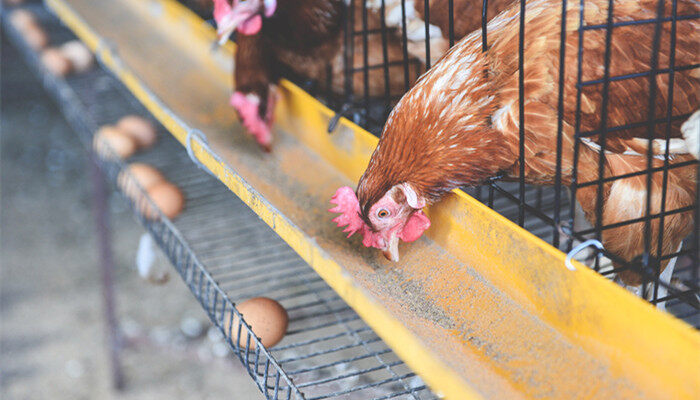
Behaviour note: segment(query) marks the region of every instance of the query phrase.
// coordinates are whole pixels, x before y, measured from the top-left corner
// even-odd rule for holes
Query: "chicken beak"
[[[390,261],[395,262],[399,262],[399,252],[398,248],[399,240],[398,235],[392,234],[387,246],[383,250],[383,256]]]
[[[221,20],[217,22],[217,32],[219,45],[223,45],[240,25],[244,23],[259,14],[260,10],[260,0],[249,0],[247,1],[238,1],[233,7]]]

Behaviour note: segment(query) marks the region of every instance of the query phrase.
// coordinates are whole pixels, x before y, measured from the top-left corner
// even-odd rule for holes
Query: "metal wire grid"
[[[601,147],[601,155],[598,162],[598,177],[593,181],[577,182],[577,168],[573,172],[573,179],[570,189],[572,198],[576,196],[577,189],[595,185],[597,189],[596,221],[593,228],[574,229],[574,204],[571,204],[570,221],[570,236],[582,240],[591,235],[600,241],[604,230],[644,222],[644,252],[635,260],[625,260],[606,250],[602,253],[618,265],[604,273],[610,275],[630,269],[638,273],[642,279],[642,294],[649,291],[646,298],[653,303],[666,302],[684,311],[679,316],[700,328],[700,310],[697,297],[700,293],[699,262],[700,246],[699,242],[700,222],[698,218],[700,183],[696,182],[696,197],[693,205],[676,209],[667,209],[668,173],[674,169],[694,164],[698,179],[700,169],[696,160],[672,164],[668,148],[663,157],[663,167],[654,169],[652,147],[647,153],[647,165],[645,169],[634,173],[609,177],[604,177],[606,135],[634,128],[645,128],[649,141],[655,138],[654,132],[659,125],[665,124],[665,140],[668,147],[671,135],[671,123],[686,120],[691,114],[680,115],[673,112],[674,78],[676,72],[699,68],[700,64],[692,65],[676,65],[676,22],[683,20],[700,19],[700,14],[681,16],[677,14],[678,1],[657,0],[656,18],[646,20],[614,22],[613,17],[615,2],[608,0],[607,23],[587,26],[581,22],[578,32],[578,65],[574,162],[575,166],[582,142],[587,138],[598,137]],[[627,26],[643,27],[653,26],[654,32],[649,70],[615,76],[611,75],[611,42],[614,29]],[[603,185],[634,176],[645,177],[647,192],[644,216],[607,225],[603,223]],[[618,126],[609,125],[608,108],[612,82],[647,79],[650,88],[647,102],[648,118],[644,121]],[[586,56],[583,50],[584,35],[593,31],[605,32],[605,48],[603,78],[583,80],[581,66]],[[679,251],[668,254],[661,253],[664,236],[664,221],[667,216],[682,212],[695,219],[693,233],[685,241],[684,247]],[[602,96],[601,124],[599,128],[586,131],[581,126],[581,98],[584,87],[601,86]],[[664,69],[659,66],[662,27],[664,23],[671,23],[669,67]],[[652,174],[660,170],[663,175],[661,208],[660,213],[652,214]],[[678,258],[680,264],[675,275],[679,282],[675,284],[659,279],[662,261]],[[657,80],[664,76],[668,76],[667,109],[666,115],[660,116],[655,115],[658,96],[665,95],[658,93]],[[653,240],[651,227],[654,220],[658,220],[660,225],[658,238]],[[659,289],[663,285],[670,293],[665,296],[659,296]],[[580,1],[581,16],[586,8],[586,2]],[[669,3],[671,7],[670,17],[664,17]],[[559,81],[559,92],[563,93],[563,81]],[[592,267],[598,271],[600,266],[597,261]],[[562,26],[562,44],[565,39],[564,26]],[[560,120],[564,108],[560,102]],[[554,222],[561,219],[555,213]],[[560,163],[557,174],[561,175]],[[558,135],[562,135],[560,125]]]
[[[558,229],[553,229],[553,243],[558,244],[561,221],[568,221],[568,240],[560,244],[563,249],[570,250],[574,240],[581,241],[592,235],[599,240],[604,230],[640,222],[644,222],[645,253],[633,261],[624,260],[605,250],[603,254],[608,258],[608,268],[602,269],[598,259],[593,259],[593,268],[607,277],[631,268],[642,276],[641,295],[653,288],[653,293],[645,295],[653,304],[664,302],[673,313],[696,327],[700,327],[700,311],[698,307],[699,281],[698,242],[699,223],[698,216],[699,203],[696,196],[695,205],[673,210],[666,210],[666,201],[662,200],[660,214],[652,214],[647,200],[647,216],[607,225],[601,223],[602,200],[599,196],[595,228],[587,227],[583,224],[577,224],[573,203],[563,203],[555,209],[550,224]],[[640,21],[613,23],[609,13],[609,25],[585,26],[579,30],[580,41],[587,31],[606,30],[606,58],[603,79],[583,81],[578,77],[577,97],[580,99],[582,88],[593,85],[603,84],[603,103],[607,106],[608,84],[612,82],[649,77],[651,82],[661,75],[669,75],[671,84],[667,96],[670,105],[673,100],[673,76],[676,72],[700,67],[696,65],[674,66],[675,42],[675,33],[671,34],[671,66],[667,69],[658,69],[659,37],[659,23],[671,21],[674,33],[676,21],[684,19],[699,19],[700,15],[676,16],[677,1],[672,1],[673,15],[669,18],[662,18]],[[615,27],[654,24],[656,29],[652,53],[654,57],[652,70],[617,76],[610,76],[609,50],[611,33]],[[660,257],[651,256],[652,246],[657,246],[660,253],[664,234],[663,228],[664,218],[675,213],[689,211],[694,212],[695,228],[685,241],[684,248],[680,251]],[[660,169],[651,167],[651,152],[647,153],[648,167],[633,174],[602,178],[602,167],[599,171],[598,179],[583,183],[573,182],[569,188],[572,198],[578,189],[593,185],[598,185],[598,193],[601,197],[603,184],[637,175],[650,178],[652,173],[659,170],[663,171],[664,181],[662,191],[665,200],[668,180],[668,172],[673,169],[698,163],[694,161],[670,165],[668,150],[664,156],[664,166]],[[671,108],[665,117],[656,119],[650,111],[648,121],[622,126],[606,126],[606,112],[600,129],[584,131],[577,127],[575,149],[576,154],[583,140],[597,135],[604,137],[606,133],[637,127],[647,127],[650,134],[658,123],[667,123],[666,140],[669,140],[671,121],[683,121],[691,115],[672,115]],[[677,258],[677,264],[673,279],[668,283],[659,279],[661,261]],[[662,229],[655,244],[651,241],[650,224],[659,218]],[[649,101],[651,111],[655,100],[656,90],[652,89]],[[665,296],[659,296],[659,289],[663,285],[671,293]],[[611,267],[610,259],[621,265],[616,268]],[[659,12],[663,12],[664,1],[659,1]],[[580,116],[580,103],[579,99],[576,112]],[[650,200],[652,190],[648,190],[647,195]],[[613,10],[612,2],[609,2],[609,10]],[[601,165],[605,158],[604,153],[600,160]],[[696,194],[700,192],[700,187],[696,186]],[[579,62],[584,58],[580,51]],[[601,148],[605,151],[605,139]],[[646,186],[651,187],[648,180]],[[585,7],[584,1],[580,7]]]
[[[390,68],[398,65],[402,67],[404,86],[404,91],[408,91],[421,74],[430,67],[430,48],[426,45],[427,66],[423,66],[419,60],[409,55],[408,48],[407,25],[407,6],[405,1],[401,2],[401,29],[387,27],[386,18],[387,13],[385,1],[381,1],[379,12],[379,28],[369,29],[369,13],[367,0],[349,0],[346,24],[343,28],[344,54],[344,66],[345,84],[343,93],[339,96],[329,91],[325,94],[326,98],[331,100],[344,116],[349,116],[355,122],[360,124],[376,135],[380,134],[385,121],[394,105],[401,97],[401,93],[392,93],[389,84]],[[384,96],[380,98],[371,98],[369,87],[369,78],[370,70],[382,69],[384,78]],[[389,61],[386,49],[391,37],[401,38],[402,59]],[[378,41],[382,43],[383,50],[383,61],[379,63],[369,63],[370,41]],[[364,83],[362,93],[355,93],[352,84],[356,74],[361,74]],[[361,57],[355,54],[355,44],[360,44],[362,62],[361,67],[355,67],[355,57]],[[361,38],[360,43],[355,42],[357,37]],[[426,34],[428,28],[426,23]]]
[[[648,78],[652,88],[656,88],[655,79],[661,75],[669,75],[671,84],[667,96],[670,105],[673,100],[673,76],[675,72],[696,68],[700,65],[674,65],[675,33],[671,35],[671,65],[665,69],[658,68],[661,23],[672,22],[674,33],[676,22],[682,19],[699,19],[700,15],[676,16],[677,0],[669,1],[659,0],[657,18],[643,21],[629,21],[613,23],[614,0],[608,0],[608,24],[586,26],[582,21],[579,28],[577,93],[573,183],[567,188],[562,182],[562,138],[564,70],[575,66],[565,65],[566,13],[567,0],[562,0],[562,14],[558,93],[557,167],[554,187],[547,188],[527,186],[522,179],[516,184],[493,181],[486,186],[472,191],[478,199],[560,249],[570,251],[575,243],[582,242],[592,236],[600,241],[604,230],[640,222],[644,222],[645,252],[633,261],[625,260],[606,250],[601,253],[607,258],[604,267],[598,257],[589,257],[588,262],[597,272],[610,277],[629,268],[642,276],[641,296],[653,286],[653,293],[645,297],[654,304],[664,302],[668,310],[695,327],[700,329],[700,310],[697,296],[700,292],[700,271],[698,235],[700,224],[698,217],[699,201],[687,209],[665,210],[665,194],[670,169],[699,164],[695,161],[671,165],[668,150],[664,156],[664,167],[653,169],[651,148],[647,155],[648,167],[634,174],[603,178],[603,165],[605,158],[605,137],[607,133],[638,127],[647,127],[651,139],[655,125],[666,122],[666,141],[670,136],[670,122],[686,120],[690,115],[673,115],[671,106],[666,116],[656,118],[653,113],[657,93],[652,89],[648,100],[650,113],[647,121],[621,126],[607,126],[607,108],[610,82]],[[603,184],[637,175],[647,177],[647,187],[651,187],[652,172],[663,170],[664,178],[662,209],[657,215],[651,214],[651,190],[647,191],[647,209],[644,217],[607,225],[602,223],[603,197]],[[618,76],[610,76],[610,50],[612,33],[615,27],[653,24],[656,30],[652,51],[652,69]],[[662,228],[665,216],[688,211],[695,213],[695,227],[681,251],[659,257],[651,256],[653,246],[657,246],[660,253],[663,239],[663,227],[657,241],[652,244],[650,227],[653,219],[660,219]],[[586,32],[605,31],[605,54],[603,78],[584,81],[581,74],[584,59],[583,42]],[[584,139],[597,136],[602,140],[598,179],[583,183],[577,182],[577,156]],[[578,124],[581,118],[581,95],[584,87],[602,84],[602,123],[599,129],[584,132]],[[589,227],[570,199],[575,198],[577,189],[596,184],[598,194],[595,227]],[[519,82],[520,106],[520,145],[519,154],[520,176],[524,176],[524,133],[526,124],[522,107],[526,96],[521,73]],[[661,261],[679,257],[672,282],[663,282],[660,278]],[[523,70],[524,37],[526,1],[520,1],[519,70]],[[671,3],[673,11],[670,18],[663,18],[664,3]],[[485,18],[483,20],[482,37],[486,51],[488,40]],[[670,293],[661,298],[657,290],[663,285]],[[582,17],[586,1],[579,2]],[[700,182],[696,189],[696,200],[700,189]],[[488,1],[484,0],[483,7],[487,7]],[[612,260],[619,266],[613,267]],[[484,197],[483,190],[489,191]]]
[[[664,171],[664,194],[668,181],[668,171],[689,165],[698,165],[697,161],[670,164],[668,151],[662,168],[652,168],[650,150],[648,168],[631,175],[602,178],[584,183],[576,182],[576,168],[572,185],[568,187],[562,183],[562,134],[564,69],[576,67],[564,65],[565,55],[563,49],[560,53],[560,69],[558,111],[560,116],[557,134],[557,169],[554,187],[538,187],[525,184],[524,178],[515,183],[500,182],[496,178],[477,188],[467,188],[468,192],[487,205],[562,250],[570,251],[574,245],[592,237],[600,240],[603,230],[636,223],[644,222],[645,252],[633,261],[624,260],[608,251],[603,250],[604,262],[592,252],[585,261],[593,268],[606,276],[612,277],[620,272],[630,269],[642,275],[642,295],[651,288],[651,294],[647,293],[647,299],[653,303],[665,302],[667,309],[696,327],[700,327],[700,284],[699,239],[700,225],[698,200],[693,206],[675,210],[665,210],[665,201],[661,211],[653,216],[648,202],[647,216],[606,226],[601,222],[603,184],[633,176],[645,176],[649,185],[653,171]],[[580,96],[584,88],[600,84],[603,95],[603,120],[599,129],[584,131],[576,126],[574,151],[577,155],[583,139],[600,136],[605,152],[605,134],[631,128],[647,128],[651,138],[655,124],[684,121],[690,115],[673,115],[655,116],[650,112],[648,120],[625,126],[608,126],[607,120],[608,88],[611,82],[619,82],[628,79],[648,79],[653,89],[656,77],[667,75],[673,83],[674,73],[700,67],[700,65],[675,65],[673,55],[668,68],[658,68],[661,23],[672,23],[675,31],[676,23],[681,20],[698,19],[700,15],[676,16],[677,0],[658,0],[659,12],[657,18],[641,21],[613,22],[612,15],[615,1],[609,0],[608,23],[588,26],[582,23],[579,29],[579,73],[577,85],[577,121],[581,119]],[[388,36],[401,37],[403,49],[403,63],[407,90],[416,77],[408,76],[409,66],[420,62],[407,53],[406,7],[413,7],[413,2],[401,1],[401,25],[396,28],[387,27],[384,21],[386,0],[381,0],[379,12],[381,25],[379,29],[367,29],[368,0],[349,0],[348,5],[348,16],[343,27],[346,85],[343,93],[320,92],[309,80],[289,74],[290,78],[335,110],[339,116],[346,116],[374,134],[379,134],[387,116],[399,96],[390,95],[387,87],[384,98],[370,98],[367,89],[368,70],[387,69],[392,63],[368,64],[367,59],[368,41],[380,41],[386,49]],[[616,76],[610,76],[610,40],[615,27],[652,25],[656,28],[651,70]],[[680,212],[693,213],[695,217],[695,233],[688,237],[682,251],[653,258],[654,248],[660,249],[664,234],[658,235],[658,240],[651,241],[651,222],[658,219],[663,226],[664,218]],[[583,36],[594,31],[606,31],[606,54],[603,77],[583,82],[580,72],[583,59]],[[574,198],[578,189],[593,185],[598,185],[597,222],[591,229],[575,211],[576,204],[569,199]],[[525,125],[523,108],[525,96],[523,74],[519,74],[520,104],[520,131],[519,156],[520,176],[524,175],[524,145]],[[520,71],[524,68],[524,41],[526,0],[519,2],[520,10],[518,59]],[[677,257],[677,267],[671,283],[660,281],[659,274],[662,261]],[[482,36],[483,50],[488,51],[487,13],[489,9],[488,0],[482,0]],[[459,39],[455,34],[454,0],[448,0],[449,20],[448,38],[450,45]],[[351,82],[358,73],[365,79],[364,93],[354,93]],[[425,63],[418,72],[430,67],[430,48],[426,40]],[[428,30],[430,0],[424,2],[426,37]],[[649,100],[649,111],[653,110],[658,91],[652,89]],[[566,40],[565,18],[562,18],[560,38],[562,43]],[[355,52],[353,37],[361,36],[361,51]],[[356,68],[353,57],[363,57],[362,68]],[[662,298],[658,295],[659,287],[665,287],[670,293]],[[672,11],[669,17],[663,17],[663,11],[669,3]],[[671,53],[675,55],[675,36],[672,34]],[[672,105],[672,83],[666,97]],[[604,155],[600,159],[599,174],[603,172]],[[567,0],[562,0],[562,14],[566,13]],[[586,9],[586,0],[580,0],[580,9]],[[355,22],[362,18],[361,25]],[[613,269],[613,260],[618,267]]]
[[[188,158],[181,145],[169,135],[160,135],[159,143],[153,149],[133,156],[129,161],[149,163],[157,168],[182,190],[186,198],[186,211],[173,222],[158,213],[157,218],[149,219],[142,212],[155,206],[107,147],[98,149],[106,158],[95,157],[109,181],[116,183],[135,212],[136,217],[152,235],[212,320],[223,333],[228,344],[268,399],[302,398],[307,399],[343,398],[352,399],[436,399],[425,385],[357,315],[268,227],[244,204],[215,179],[197,169]],[[116,79],[100,68],[64,80],[55,78],[43,69],[36,55],[26,46],[19,34],[7,24],[3,14],[5,31],[33,70],[42,78],[46,89],[57,101],[67,119],[87,147],[91,147],[93,133],[100,125],[113,123],[125,114],[147,114],[143,108]],[[235,307],[235,302],[257,296],[265,296],[278,300],[289,313],[290,322],[287,334],[281,343],[270,349],[265,348],[251,332]],[[72,35],[40,7],[30,7],[53,38],[71,39]]]
[[[679,19],[699,19],[700,15],[676,16],[677,0],[672,1],[673,12],[670,18],[663,18],[664,0],[660,0],[657,18],[644,21],[629,21],[613,23],[614,0],[608,2],[608,23],[603,25],[582,25],[579,29],[578,69],[574,168],[572,185],[567,190],[562,181],[562,137],[564,69],[573,67],[564,64],[566,32],[565,21],[567,0],[562,0],[562,13],[558,100],[559,124],[557,134],[557,168],[554,188],[529,187],[522,178],[517,185],[492,181],[486,188],[489,197],[483,196],[481,187],[474,191],[478,199],[563,250],[570,251],[574,243],[582,242],[592,236],[600,241],[604,230],[640,222],[644,223],[645,251],[639,258],[631,261],[625,260],[606,250],[602,252],[607,258],[604,269],[598,257],[591,257],[589,261],[594,269],[606,276],[612,276],[629,268],[642,276],[641,296],[647,291],[650,284],[654,292],[646,298],[653,303],[665,302],[668,310],[696,327],[700,327],[700,311],[697,296],[700,292],[698,252],[700,248],[698,244],[699,221],[697,217],[700,203],[696,200],[693,206],[675,210],[665,210],[665,195],[669,170],[698,163],[694,161],[670,165],[668,150],[664,157],[664,167],[652,169],[652,152],[647,153],[648,167],[634,174],[603,178],[603,165],[605,158],[605,137],[607,133],[638,127],[647,127],[651,139],[655,125],[666,122],[666,141],[670,140],[670,122],[686,120],[690,115],[673,115],[671,106],[667,115],[659,118],[650,112],[648,121],[622,126],[607,126],[607,108],[610,82],[649,78],[650,88],[656,88],[655,77],[666,74],[670,76],[668,99],[671,105],[673,100],[673,73],[699,67],[695,65],[674,66],[672,54],[670,68],[658,69],[661,23],[670,21],[674,27]],[[659,169],[664,173],[662,211],[654,216],[650,209],[651,190],[647,191],[647,208],[645,217],[607,225],[602,224],[603,197],[603,184],[637,175],[648,177],[647,187],[651,188],[651,174]],[[615,27],[654,24],[656,30],[652,53],[652,70],[617,76],[610,76],[610,50],[612,33]],[[686,239],[684,249],[676,253],[657,257],[651,256],[653,246],[657,246],[660,253],[663,238],[663,227],[657,241],[652,244],[650,227],[653,219],[660,219],[662,228],[664,217],[680,212],[695,212],[695,232]],[[603,78],[583,82],[581,74],[584,57],[583,42],[585,33],[596,30],[605,32],[606,44]],[[577,156],[583,140],[598,135],[602,140],[598,179],[583,183],[577,182]],[[581,118],[581,95],[584,87],[602,84],[602,123],[599,129],[584,132],[577,123]],[[596,184],[598,194],[595,226],[591,228],[575,210],[576,204],[569,199],[575,198],[577,189]],[[520,73],[520,147],[519,154],[520,176],[524,176],[524,137],[525,123],[522,107],[526,95]],[[678,256],[674,279],[667,283],[659,279],[661,262]],[[523,58],[526,1],[520,3],[519,69],[523,71]],[[652,89],[649,100],[649,110],[654,110],[656,90]],[[498,205],[494,198],[509,199],[510,206]],[[668,296],[660,297],[657,290],[663,285],[669,292]],[[675,34],[671,34],[670,52],[675,55]],[[484,44],[489,40],[485,27],[482,32]],[[581,0],[580,7],[582,16],[586,1]],[[611,260],[620,266],[613,267]],[[700,185],[696,190],[700,193]]]

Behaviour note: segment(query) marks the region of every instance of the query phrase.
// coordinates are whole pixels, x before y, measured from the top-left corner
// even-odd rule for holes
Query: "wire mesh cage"
[[[147,115],[147,111],[114,76],[100,68],[63,78],[55,77],[43,66],[37,53],[27,45],[22,35],[8,23],[8,14],[2,14],[3,30],[22,54],[32,70],[42,79],[45,89],[53,97],[108,181],[115,187],[133,210],[135,216],[166,255],[210,319],[220,330],[233,354],[240,361],[265,397],[271,399],[320,399],[333,398],[356,399],[436,399],[425,384],[300,257],[243,203],[218,181],[193,165],[182,145],[169,135],[159,135],[158,143],[151,149],[133,155],[127,161],[148,163],[160,171],[183,192],[186,202],[185,210],[177,219],[170,219],[163,214],[131,172],[126,161],[121,159],[105,141],[95,141],[94,134],[100,126],[114,123],[126,114]],[[239,302],[256,296],[267,296],[280,302],[289,314],[289,328],[281,342],[269,348],[264,346],[235,306]],[[76,38],[40,5],[32,4],[26,7],[38,18],[55,45]]]
[[[338,33],[336,52],[328,56],[323,69],[299,68],[282,55],[284,44],[270,50],[279,74],[290,78],[338,112],[336,117],[345,116],[378,136],[397,100],[454,45],[466,42],[465,35],[477,38],[484,56],[491,63],[485,72],[488,81],[505,58],[514,64],[516,78],[509,89],[518,91],[512,108],[517,143],[512,167],[478,186],[464,189],[492,208],[565,252],[590,239],[601,248],[588,248],[576,257],[659,307],[668,309],[694,326],[700,327],[700,306],[697,153],[699,96],[698,73],[700,66],[700,5],[692,0],[605,0],[558,1],[550,0],[509,1],[447,0],[351,0],[336,2],[343,7],[336,21]],[[547,99],[536,99],[548,106],[552,123],[545,132],[538,132],[533,86],[533,75],[552,83]],[[236,61],[237,69],[245,69],[250,47],[259,45],[258,39],[238,34],[239,56]],[[537,35],[547,38],[552,63],[543,67],[531,49],[540,45]],[[287,25],[283,11],[266,22],[270,28],[255,36],[273,37]],[[535,134],[545,138],[549,147],[546,154],[529,150]],[[518,34],[502,46],[504,26]],[[236,80],[246,89],[245,78],[236,72]],[[542,10],[546,8],[549,21],[543,21]],[[313,8],[315,3],[310,1],[301,7]],[[545,172],[534,174],[536,168],[546,168]]]
[[[187,200],[187,212],[174,222],[160,215],[149,215],[154,205],[108,148],[96,148],[108,177],[121,187],[142,223],[154,235],[210,318],[222,331],[230,347],[268,398],[436,398],[423,383],[316,274],[217,181],[198,171],[175,141],[168,137],[154,153],[143,156],[183,187]],[[653,170],[630,176],[601,175],[592,181],[566,180],[564,171],[567,107],[564,95],[559,95],[556,136],[554,187],[532,186],[522,172],[530,158],[523,140],[529,118],[520,110],[517,176],[508,183],[503,175],[493,176],[483,187],[470,189],[485,203],[566,251],[592,236],[605,244],[604,231],[628,224],[652,225],[641,237],[650,243],[641,255],[626,261],[604,246],[606,259],[590,256],[592,266],[608,276],[629,270],[641,276],[643,286],[654,288],[652,302],[674,304],[672,310],[692,323],[697,313],[694,303],[697,290],[697,237],[687,238],[685,250],[653,258],[654,235],[653,220],[694,213],[692,225],[697,221],[697,202],[674,211],[669,207],[647,218],[635,219],[616,225],[598,221],[586,227],[576,224],[583,221],[575,192],[660,172],[668,186],[672,170],[683,168],[697,170],[697,161],[690,160],[675,164],[679,153],[671,153],[673,122],[685,122],[691,112],[651,121],[663,125],[663,158],[650,144],[640,156]],[[358,49],[374,35],[389,37],[389,31],[399,38],[402,60],[394,64],[369,69],[369,50],[357,69],[342,52],[340,68],[344,92],[328,90],[333,87],[333,64],[326,76],[326,84],[300,82],[341,111],[377,133],[398,95],[384,91],[384,96],[356,95],[352,74],[358,75],[361,89],[369,85],[370,70],[392,71],[391,66],[419,73],[435,64],[432,38],[418,46],[426,52],[422,60],[410,43],[409,2],[397,2],[400,29],[387,23],[392,10],[387,2],[378,3],[383,16],[376,31],[369,28],[370,9],[363,3],[359,17],[361,27]],[[32,52],[25,48],[28,59],[44,78],[47,89],[56,97],[70,120],[91,146],[93,133],[99,124],[114,122],[126,110],[144,112],[134,101],[122,103],[120,84],[103,71],[57,80],[42,70]],[[253,336],[235,308],[235,301],[258,295],[269,295],[281,300],[293,318],[286,339],[278,346],[267,349]],[[597,124],[589,129],[582,122],[573,132],[571,154],[598,147],[601,157],[594,159],[594,171],[607,158],[605,134],[630,127]],[[528,32],[527,4],[516,4],[515,25],[521,31],[512,56],[520,71],[527,70],[527,41],[522,32]],[[613,70],[614,53],[606,33],[617,22],[590,24],[572,31],[565,29],[566,17],[561,24],[562,41],[575,33],[576,50],[584,33],[600,29],[607,44],[603,53],[611,53],[609,64],[603,59],[603,70]],[[589,82],[583,73],[576,77],[573,116],[584,112],[585,87],[611,86],[619,74],[611,72]],[[686,261],[676,269],[676,281],[663,281],[660,261],[678,256]],[[487,21],[491,13],[477,13],[483,31],[477,31],[481,49],[488,53],[492,39]],[[446,3],[450,13],[446,18],[449,33],[456,30],[458,4]],[[658,56],[657,75],[693,70],[697,67],[664,67]],[[527,97],[527,80],[521,78],[517,94],[521,105]],[[695,14],[675,16],[661,23],[695,20]],[[630,74],[630,79],[650,79],[650,70]],[[413,83],[403,72],[398,75],[405,89]],[[595,192],[596,213],[604,215],[605,208],[597,201],[599,190]],[[644,130],[653,125],[641,121],[630,128]],[[426,19],[442,14],[430,9],[422,11]],[[431,35],[431,24],[421,22],[425,37]],[[571,17],[571,9],[564,7],[555,10]],[[558,93],[564,94],[565,80],[559,80]],[[586,54],[585,47],[580,52],[567,48],[567,54]],[[659,24],[652,18],[643,22],[652,27]],[[460,43],[452,33],[446,42]],[[697,197],[697,181],[691,178],[694,192]],[[53,25],[59,35],[68,32]],[[554,65],[560,71],[570,64]],[[243,344],[234,337],[247,337]],[[620,26],[637,26],[628,21]]]

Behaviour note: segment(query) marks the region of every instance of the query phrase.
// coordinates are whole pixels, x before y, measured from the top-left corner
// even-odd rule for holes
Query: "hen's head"
[[[217,24],[219,43],[222,44],[226,42],[232,33],[236,30],[245,35],[253,35],[259,32],[262,27],[262,16],[269,17],[273,15],[277,7],[277,0],[234,0],[232,5],[229,0],[214,0],[214,18]]]
[[[399,260],[398,244],[400,239],[406,242],[416,241],[430,225],[430,221],[421,210],[425,205],[425,201],[422,197],[418,196],[410,184],[402,183],[392,187],[377,200],[371,203],[367,201],[362,205],[351,188],[343,187],[338,190],[331,200],[336,206],[328,211],[342,214],[334,219],[338,226],[347,226],[344,232],[349,232],[348,237],[359,231],[363,236],[363,244],[367,247],[373,247],[381,250],[386,258],[395,262]]]

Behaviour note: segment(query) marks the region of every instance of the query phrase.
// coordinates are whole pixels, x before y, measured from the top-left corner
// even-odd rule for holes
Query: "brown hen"
[[[383,2],[386,25],[390,27],[397,28],[396,33],[402,35],[405,13],[405,20],[408,53],[425,63],[429,60],[432,66],[450,47],[450,33],[453,33],[453,40],[458,40],[481,26],[482,18],[483,0],[429,0],[427,9],[425,0],[367,0],[368,7],[380,13]],[[487,21],[505,9],[517,0],[489,0],[487,6]],[[429,21],[427,36],[425,23],[426,15]],[[429,39],[429,45],[426,47],[426,35]],[[453,15],[452,24],[450,24],[450,15]]]
[[[215,0],[215,16],[221,33],[225,35],[238,27],[238,48],[235,58],[235,82],[237,93],[232,102],[248,131],[253,134],[264,147],[269,148],[271,141],[270,128],[274,103],[275,84],[283,74],[283,69],[290,70],[297,75],[315,80],[318,88],[338,94],[351,93],[357,96],[396,98],[404,93],[425,69],[425,29],[422,15],[423,1],[407,1],[409,36],[406,41],[409,55],[418,56],[418,61],[411,56],[406,68],[402,43],[400,9],[398,21],[396,17],[397,0],[386,0],[385,21],[382,25],[381,1],[352,1],[349,6],[342,0],[249,0],[245,2],[221,0]],[[467,32],[480,26],[481,0],[455,0],[455,26],[457,37],[461,37]],[[436,60],[447,50],[448,21],[447,16],[447,2],[436,0],[430,6],[430,20],[435,19],[440,39],[431,50],[431,59]],[[493,0],[489,10],[503,9],[507,0]],[[416,41],[414,36],[423,33],[423,42]],[[270,13],[265,19],[260,16]]]
[[[358,207],[366,231],[382,238],[370,242],[387,245],[396,241],[393,236],[421,206],[435,202],[445,193],[460,186],[476,185],[501,174],[511,179],[519,179],[519,104],[518,73],[519,5],[515,5],[492,20],[488,26],[489,50],[482,54],[480,32],[474,32],[457,44],[403,97],[388,118],[383,134],[357,189]],[[555,183],[557,147],[557,112],[562,2],[553,0],[530,0],[526,5],[524,49],[524,180],[529,184],[550,185]],[[649,79],[655,23],[616,26],[611,34],[610,77],[639,73],[635,78],[613,79],[609,86],[606,127],[620,127],[631,124],[633,128],[608,130],[605,141],[604,178],[647,170],[647,122],[650,93]],[[682,121],[700,107],[700,44],[699,1],[678,0],[676,13],[680,17],[675,26],[675,57],[670,57],[671,21],[662,23],[658,69],[663,70],[675,63],[672,108],[668,111],[669,75],[667,71],[656,75],[657,94],[654,115],[665,122],[656,124],[652,133],[655,138],[665,138],[667,111],[673,114],[671,126],[671,166],[694,159],[683,146],[678,146]],[[580,1],[568,1],[566,23],[563,130],[562,184],[572,184],[574,165],[574,135],[576,123]],[[610,225],[646,216],[646,174],[604,183],[602,225]],[[628,261],[644,253],[644,223],[634,223],[603,230],[602,241],[608,251]],[[696,164],[669,169],[665,208],[666,212],[694,205],[696,197]],[[592,29],[584,32],[581,69],[582,81],[603,80],[606,29]],[[600,130],[603,111],[603,82],[584,85],[581,95],[580,132]],[[665,216],[662,255],[674,254],[693,227],[692,210]],[[597,180],[602,138],[592,134],[579,146],[578,184]],[[656,19],[657,0],[615,0],[613,23]],[[607,24],[608,0],[585,0],[584,22],[587,27]],[[588,220],[595,225],[597,184],[580,188],[575,194]],[[657,172],[652,179],[651,214],[661,212],[663,173]],[[658,257],[659,218],[651,222],[651,254]],[[637,285],[641,277],[627,270],[619,275],[626,284]],[[658,139],[652,148],[663,154],[666,142]],[[665,158],[657,153],[652,161],[655,168],[663,165]],[[666,2],[664,16],[672,16],[670,2]]]

